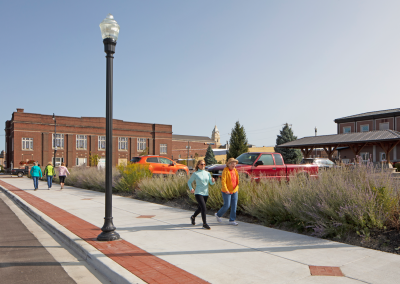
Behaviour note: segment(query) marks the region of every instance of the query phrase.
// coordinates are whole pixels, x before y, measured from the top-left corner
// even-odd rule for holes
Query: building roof
[[[210,138],[206,136],[198,136],[184,135],[180,135],[172,134],[172,140],[175,141],[188,141],[210,143],[214,143],[215,141]]]
[[[383,110],[379,111],[368,112],[349,116],[344,117],[335,119],[334,122],[336,123],[340,123],[357,121],[361,120],[372,119],[385,118],[395,116],[400,116],[400,108],[396,108],[396,109]]]
[[[305,137],[300,139],[282,144],[277,146],[283,148],[294,148],[305,147],[311,145],[317,146],[338,145],[343,145],[357,143],[378,142],[382,142],[394,140],[400,140],[400,132],[392,130],[378,130],[380,131],[361,132],[341,134],[332,135],[316,136]]]

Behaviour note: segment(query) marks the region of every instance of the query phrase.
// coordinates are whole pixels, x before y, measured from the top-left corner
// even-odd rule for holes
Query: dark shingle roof
[[[379,131],[362,132],[352,133],[331,135],[306,137],[293,141],[282,144],[276,147],[289,148],[293,148],[310,145],[316,146],[333,145],[343,145],[355,143],[378,142],[388,141],[393,140],[400,140],[400,132],[391,130],[381,130]]]
[[[349,116],[344,117],[335,119],[334,122],[336,123],[340,123],[356,121],[370,119],[384,118],[394,116],[400,116],[400,108],[396,108],[396,109],[383,110],[379,111],[368,112]]]
[[[214,143],[215,141],[209,138],[210,137],[202,136],[197,136],[183,135],[179,135],[173,134],[172,136],[172,140],[175,141],[192,141],[201,142],[210,143]]]

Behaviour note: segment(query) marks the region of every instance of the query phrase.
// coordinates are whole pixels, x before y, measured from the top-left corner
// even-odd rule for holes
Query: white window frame
[[[128,149],[128,138],[126,137],[119,137],[118,140],[118,150],[121,151],[127,151]]]
[[[22,150],[33,150],[33,138],[22,138]]]
[[[167,144],[160,144],[160,154],[167,154]]]
[[[83,165],[87,166],[87,158],[76,158],[76,166],[85,166]]]
[[[360,128],[360,132],[369,132],[369,125],[367,124],[365,125],[361,125]],[[366,130],[363,130],[363,127],[366,127]]]
[[[60,164],[64,162],[64,158],[62,157],[56,157],[55,160],[55,167],[58,167],[62,165]]]
[[[106,148],[106,136],[98,136],[98,150],[105,150]]]
[[[87,148],[87,135],[76,135],[76,149],[79,150],[86,150]]]
[[[379,123],[379,130],[387,130],[391,129],[389,127],[389,122],[385,122],[383,123]]]
[[[367,162],[370,158],[370,153],[368,152],[361,152],[360,155],[360,157],[363,162]],[[367,159],[364,159],[365,158]]]
[[[351,126],[346,126],[348,127],[343,127],[343,134],[350,133],[351,133]],[[348,128],[348,132],[347,130]]]
[[[380,161],[382,162],[383,161],[387,161],[386,154],[385,152],[380,152]]]
[[[138,152],[142,152],[146,149],[147,145],[147,141],[146,140],[148,139],[144,138],[137,138],[137,150]]]
[[[52,149],[54,149],[56,148],[54,147],[57,146],[57,149],[64,149],[64,134],[57,134],[56,139],[56,141],[55,140],[55,136],[53,132],[52,137]],[[55,144],[55,142],[58,144],[56,145]]]

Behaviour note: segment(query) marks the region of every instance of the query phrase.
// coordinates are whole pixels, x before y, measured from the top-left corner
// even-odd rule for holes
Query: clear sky
[[[0,2],[3,30],[0,65],[0,121],[3,125],[17,108],[24,108],[25,112],[69,116],[105,116],[105,80],[106,62],[99,25],[108,13],[112,13],[121,27],[114,62],[114,118],[127,121],[172,124],[174,134],[210,136],[213,128],[217,124],[223,142],[229,139],[229,133],[238,119],[244,126],[250,143],[260,146],[273,146],[282,124],[289,122],[298,138],[314,135],[314,127],[318,127],[318,135],[336,134],[336,118],[370,111],[397,108],[400,90],[400,1],[344,1],[224,0],[189,0],[61,1],[4,1]],[[4,149],[4,131],[0,135],[0,150]]]

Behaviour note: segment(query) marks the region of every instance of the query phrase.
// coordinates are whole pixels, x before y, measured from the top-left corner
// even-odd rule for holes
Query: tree
[[[232,157],[235,158],[244,153],[248,152],[248,142],[245,131],[244,127],[240,125],[239,121],[237,121],[234,127],[231,132],[231,136],[229,142],[229,149],[227,153],[227,160]]]
[[[146,145],[146,147],[140,154],[139,152],[139,156],[143,156],[148,155],[149,151],[149,149]]]
[[[206,152],[205,159],[204,159],[206,164],[209,165],[213,164],[217,164],[217,161],[216,161],[214,153],[211,147],[211,145],[209,145]]]
[[[283,157],[285,163],[290,164],[295,164],[300,162],[302,155],[300,150],[298,149],[282,148],[277,148],[276,146],[289,142],[296,140],[297,140],[297,136],[294,136],[293,132],[288,123],[285,123],[280,133],[280,135],[277,135],[275,150],[275,152],[280,153]]]

